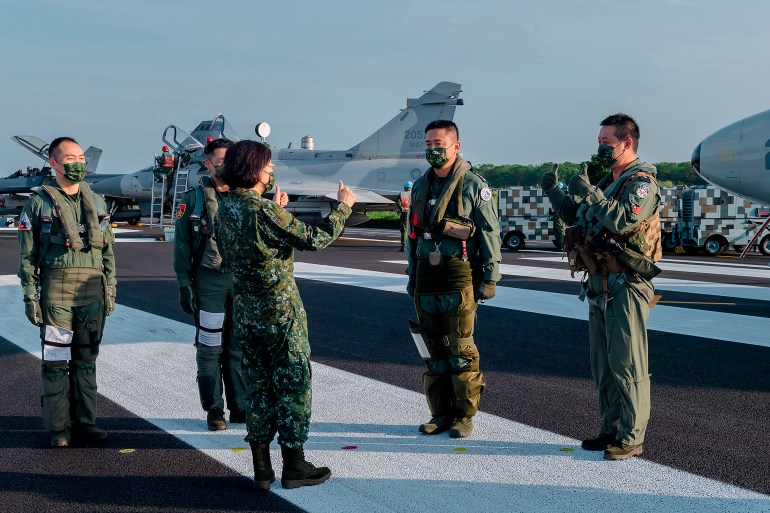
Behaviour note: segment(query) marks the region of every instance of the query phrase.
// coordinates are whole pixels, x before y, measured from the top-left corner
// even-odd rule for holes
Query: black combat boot
[[[305,486],[321,484],[328,480],[331,475],[330,469],[326,467],[316,467],[311,463],[305,460],[303,447],[289,448],[282,445],[281,450],[283,461],[283,468],[281,484],[283,488],[290,489]]]
[[[263,444],[254,442],[250,442],[253,460],[254,472],[254,486],[257,490],[264,491],[268,491],[271,483],[275,481],[275,474],[271,465],[269,444]]]

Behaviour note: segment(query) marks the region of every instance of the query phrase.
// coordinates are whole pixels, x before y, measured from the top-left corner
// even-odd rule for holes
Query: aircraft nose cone
[[[702,143],[699,143],[693,152],[691,159],[691,164],[696,173],[700,174],[700,161],[701,147]]]

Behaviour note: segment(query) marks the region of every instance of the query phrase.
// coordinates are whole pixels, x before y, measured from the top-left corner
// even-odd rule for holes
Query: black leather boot
[[[281,484],[285,488],[289,489],[303,486],[316,485],[321,484],[328,480],[331,475],[330,469],[326,467],[316,467],[311,463],[305,460],[303,447],[291,448],[281,446],[281,451],[283,459],[283,468]]]
[[[254,472],[254,486],[257,490],[266,491],[270,489],[270,484],[275,481],[275,474],[271,465],[269,444],[263,444],[250,442],[253,460]]]

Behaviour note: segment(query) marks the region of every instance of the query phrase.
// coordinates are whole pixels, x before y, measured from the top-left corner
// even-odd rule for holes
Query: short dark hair
[[[446,129],[449,133],[453,133],[455,140],[459,140],[459,130],[457,126],[453,121],[449,120],[436,120],[431,122],[426,126],[425,131],[426,135],[429,130],[438,129]]]
[[[224,169],[221,178],[231,189],[240,188],[245,188],[249,189],[256,185],[260,171],[265,168],[271,159],[271,150],[265,145],[256,141],[248,140],[242,140],[232,145],[228,150],[225,156],[224,165]]]
[[[49,158],[53,158],[54,154],[61,144],[65,142],[72,142],[76,144],[79,144],[74,138],[65,136],[63,137],[59,137],[55,139],[49,144],[48,148],[48,152]]]
[[[215,139],[209,142],[204,149],[204,153],[207,159],[213,154],[215,150],[222,148],[228,149],[233,146],[233,142],[228,139],[224,138],[218,138],[220,139]]]
[[[623,113],[619,113],[606,117],[600,124],[600,126],[611,126],[615,127],[614,135],[619,140],[625,140],[626,138],[631,137],[633,142],[633,149],[635,153],[637,151],[640,137],[640,130],[638,125],[632,117]]]

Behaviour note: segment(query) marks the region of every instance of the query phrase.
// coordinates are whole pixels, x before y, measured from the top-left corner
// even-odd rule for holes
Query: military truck
[[[512,251],[517,251],[525,247],[527,241],[553,241],[554,237],[553,226],[549,214],[550,202],[541,189],[533,187],[524,186],[498,190],[498,202],[502,242],[504,247]]]
[[[731,247],[736,251],[741,252],[754,236],[770,213],[766,207],[738,197],[714,186],[706,186],[687,188],[681,187],[662,189],[663,201],[661,212],[661,221],[662,231],[661,240],[664,250],[673,251],[680,248],[689,253],[703,251],[707,254],[715,256]],[[758,237],[758,249],[764,255],[770,255],[770,232]]]
[[[738,197],[713,186],[687,188],[681,186],[672,188],[662,188],[661,223],[661,240],[664,250],[673,251],[679,248],[688,253],[703,251],[711,255],[717,255],[731,247],[739,252],[749,243],[756,232],[770,213],[770,209]],[[550,203],[540,188],[524,186],[500,189],[498,194],[501,234],[504,248],[514,251],[522,250],[531,241],[552,241],[555,247],[553,227],[549,213]],[[757,248],[765,255],[770,255],[770,231],[758,238]]]

